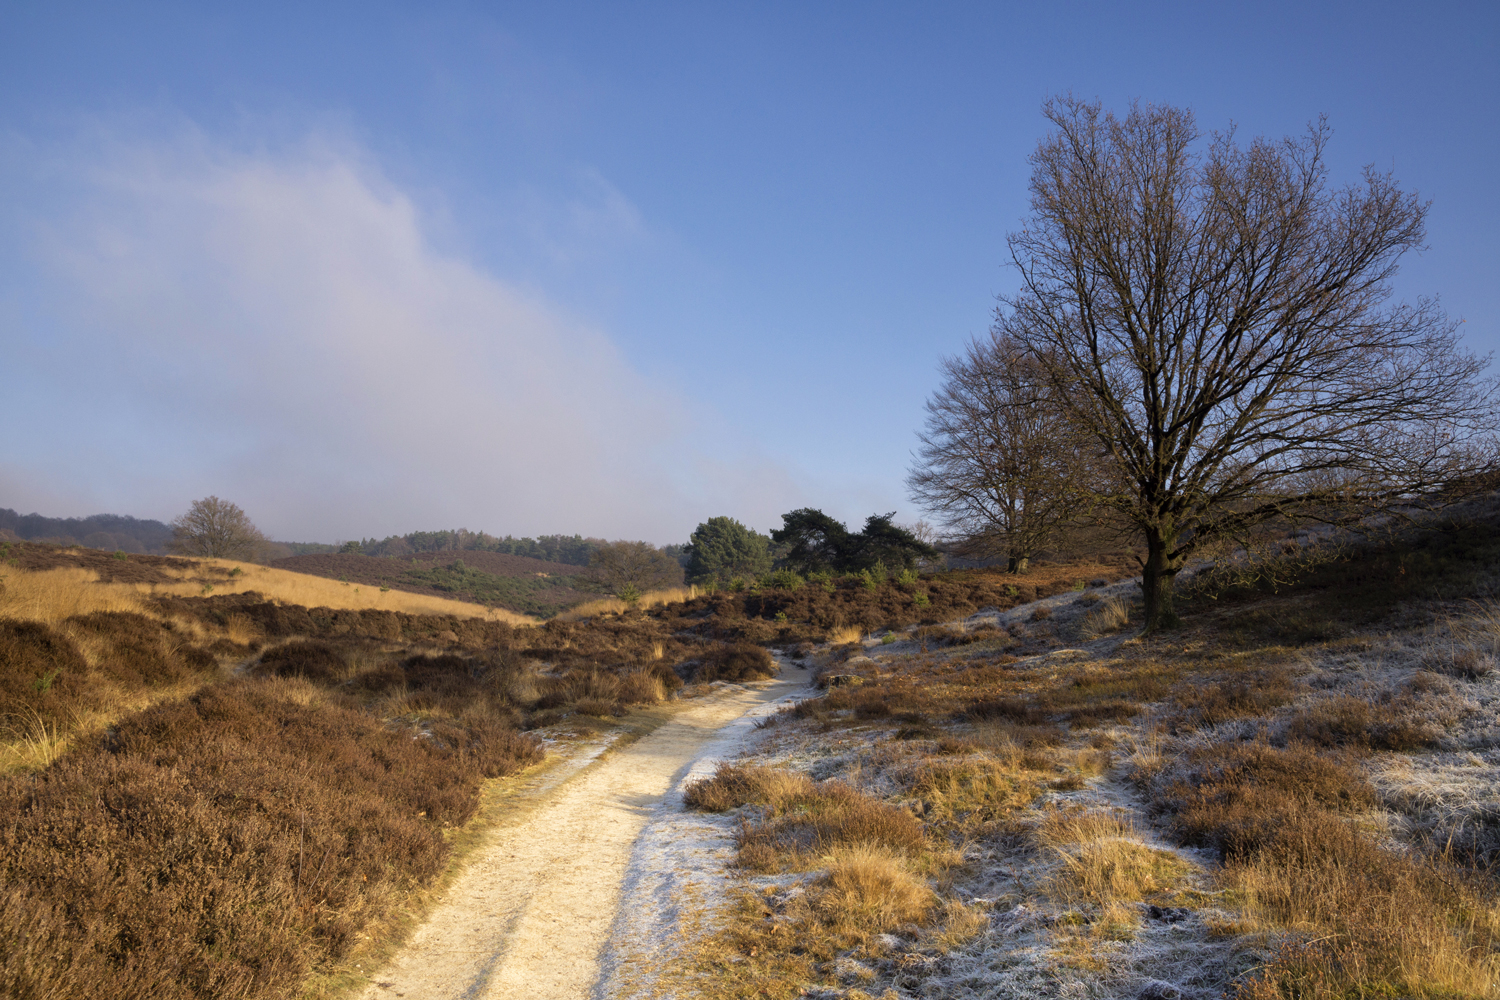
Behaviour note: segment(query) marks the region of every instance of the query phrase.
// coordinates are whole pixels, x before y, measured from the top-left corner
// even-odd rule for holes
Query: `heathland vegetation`
[[[1003,607],[1125,573],[1123,558],[1037,571],[1022,589],[981,570],[932,579],[859,573],[801,579],[790,573],[664,603],[619,601],[602,615],[534,623],[487,608],[229,561],[132,555],[28,543],[4,543],[0,550],[0,716],[6,725],[0,751],[0,867],[0,991],[11,997],[110,994],[148,997],[271,996],[327,980],[386,941],[446,865],[454,837],[475,814],[487,783],[542,759],[539,735],[590,731],[689,685],[768,678],[776,669],[764,646],[822,643],[908,622],[938,622],[988,606]]]
[[[755,751],[687,790],[687,807],[718,814],[737,848],[708,929],[659,971],[662,995],[737,997],[1013,996],[1476,997],[1500,995],[1500,895],[1493,872],[1500,845],[1490,815],[1500,784],[1494,753],[1500,618],[1492,600],[1500,551],[1500,510],[1493,498],[1391,533],[1334,539],[1287,538],[1254,562],[1204,567],[1182,587],[1186,625],[1142,637],[1132,627],[1144,606],[1135,584],[1091,587],[1028,607],[802,650],[824,691],[776,717]]]
[[[580,734],[622,731],[655,705],[776,674],[774,651],[812,666],[818,689],[760,727],[755,745],[685,791],[685,805],[734,842],[733,859],[681,907],[683,933],[655,975],[657,994],[714,998],[1017,996],[1423,998],[1500,995],[1500,726],[1500,501],[1496,501],[1495,386],[1434,304],[1388,305],[1395,262],[1422,241],[1426,206],[1384,174],[1330,190],[1322,125],[1298,141],[1202,140],[1186,110],[1138,105],[1122,118],[1070,98],[1046,106],[1055,130],[1033,154],[1032,216],[1009,243],[1022,286],[1001,304],[991,338],[946,364],[908,486],[950,537],[872,514],[857,532],[813,507],[792,511],[766,536],[727,516],[704,520],[684,546],[559,536],[519,539],[447,530],[279,553],[234,505],[209,497],[174,524],[184,558],[0,539],[0,994],[22,998],[109,995],[143,998],[333,996],[411,924],[497,786]],[[953,553],[1000,562],[995,568],[944,568]]]

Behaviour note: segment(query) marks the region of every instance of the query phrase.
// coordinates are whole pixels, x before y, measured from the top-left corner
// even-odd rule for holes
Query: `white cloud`
[[[169,516],[207,492],[234,498],[274,535],[325,538],[460,525],[502,533],[573,531],[665,541],[683,537],[702,518],[727,511],[765,524],[798,500],[789,474],[739,443],[720,450],[705,443],[704,421],[673,388],[646,381],[600,330],[431,243],[420,209],[354,149],[312,141],[289,153],[236,152],[194,135],[159,144],[108,145],[71,188],[66,207],[34,212],[36,280],[20,307],[0,313],[0,342],[19,363],[29,390],[0,403],[0,418],[26,423],[24,439],[0,445],[0,484],[51,502],[63,494],[111,504],[121,513]],[[572,231],[645,228],[629,200],[600,177],[593,182],[601,210],[570,208]]]

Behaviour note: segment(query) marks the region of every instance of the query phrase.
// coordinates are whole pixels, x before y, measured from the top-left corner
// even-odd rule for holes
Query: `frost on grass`
[[[1327,616],[1337,597],[1315,604],[1260,594],[1210,608],[1199,631],[1150,642],[1129,635],[1132,591],[1128,582],[807,654],[829,680],[825,695],[795,709],[729,777],[783,772],[719,802],[737,826],[725,908],[704,926],[691,985],[702,997],[791,996],[917,998],[1222,996],[1495,994],[1500,915],[1495,893],[1470,873],[1500,857],[1500,729],[1500,612],[1483,603],[1399,608],[1379,627],[1352,628]],[[919,919],[869,918],[879,933],[838,924],[838,860],[817,817],[834,787],[908,813],[921,824],[921,845],[886,849],[882,869],[924,879],[933,901]],[[1331,564],[1321,588],[1381,571],[1374,559],[1351,569]]]

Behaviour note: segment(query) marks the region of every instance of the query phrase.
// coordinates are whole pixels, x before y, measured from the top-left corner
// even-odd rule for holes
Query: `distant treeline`
[[[265,560],[301,555],[356,551],[370,556],[401,557],[417,554],[450,551],[482,551],[521,556],[568,565],[588,566],[595,551],[607,540],[560,534],[517,538],[509,535],[502,537],[462,529],[426,531],[346,542],[342,546],[321,543],[266,541],[258,558]],[[20,539],[132,553],[165,554],[174,533],[171,526],[159,521],[107,514],[81,518],[55,519],[36,514],[20,515],[16,511],[0,508],[0,539],[8,531]],[[686,564],[685,546],[667,546],[665,552]]]
[[[588,566],[593,554],[606,540],[575,535],[547,535],[536,538],[506,536],[502,538],[464,529],[412,532],[405,535],[391,535],[381,541],[373,538],[345,543],[341,551],[356,552],[371,556],[400,557],[421,553],[452,551],[481,551],[520,556],[569,565]]]
[[[49,518],[36,513],[21,515],[15,510],[0,508],[0,533],[8,532],[25,541],[45,542],[132,553],[163,554],[172,536],[172,528],[163,522],[109,514],[94,515],[86,518]]]

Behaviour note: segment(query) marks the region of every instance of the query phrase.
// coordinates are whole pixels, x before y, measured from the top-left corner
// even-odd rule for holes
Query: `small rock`
[[[1168,982],[1153,979],[1146,982],[1138,994],[1138,1000],[1180,1000],[1182,993],[1180,988]]]

